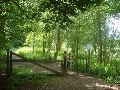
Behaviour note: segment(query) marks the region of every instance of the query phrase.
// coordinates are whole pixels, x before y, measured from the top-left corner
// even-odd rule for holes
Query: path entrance
[[[49,65],[44,66],[46,65],[42,63],[34,62],[25,61],[20,57],[16,55],[18,54],[15,55],[14,53],[12,56],[13,63],[12,61],[13,67],[13,71],[15,67],[16,68],[26,68],[31,69],[32,72],[36,72],[42,74],[55,74],[55,72],[49,69],[52,69],[49,67],[45,67]],[[57,71],[56,70],[56,72],[57,72]]]

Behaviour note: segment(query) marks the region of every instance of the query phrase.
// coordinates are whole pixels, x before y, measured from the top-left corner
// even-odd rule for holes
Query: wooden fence
[[[63,58],[63,61],[61,62],[61,60],[57,62],[61,62],[62,64],[61,65],[62,72],[57,71],[49,67],[43,65],[41,64],[33,61],[29,61],[25,58],[24,57],[9,50],[9,49],[7,49],[7,55],[6,56],[5,62],[6,62],[6,75],[8,79],[12,73],[13,65],[12,65],[12,62],[29,62],[44,68],[59,75],[66,75],[67,74],[67,60],[66,59],[68,59],[66,57]],[[12,55],[14,55],[20,57],[20,58],[23,58],[21,60],[13,60]],[[63,63],[62,63],[63,62]]]
[[[6,60],[7,64],[7,70],[6,74],[8,78],[9,78],[12,73],[12,50],[11,52],[8,48],[7,50],[7,56]]]

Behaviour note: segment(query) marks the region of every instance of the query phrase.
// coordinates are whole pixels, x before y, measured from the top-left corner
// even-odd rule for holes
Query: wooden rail
[[[17,54],[13,52],[12,51],[12,55],[15,55],[23,59],[19,60],[12,60],[12,62],[27,62],[32,63],[46,69],[54,73],[56,73],[56,74],[61,76],[62,74],[62,73],[55,70],[51,68],[41,64],[33,61],[29,61],[21,55]],[[59,62],[60,62],[60,61],[59,60]]]
[[[7,73],[6,74],[8,78],[9,78],[12,73],[12,69],[13,67],[12,62],[27,62],[32,63],[46,69],[49,71],[50,71],[56,74],[61,76],[64,75],[65,72],[67,74],[66,68],[62,68],[66,70],[65,71],[64,73],[62,69],[62,72],[55,70],[52,68],[44,65],[39,62],[39,63],[34,61],[30,61],[26,59],[26,58],[21,55],[15,53],[11,51],[10,52],[8,48],[7,50],[6,62],[7,64],[7,72],[6,70]],[[22,59],[17,60],[13,59],[12,56],[13,55],[14,55],[21,58]],[[50,63],[55,62],[53,63],[59,62],[63,61],[62,60],[59,60],[55,61],[49,61]]]
[[[39,66],[44,68],[48,70],[57,74],[58,75],[62,76],[63,74],[63,73],[58,71],[46,66],[35,62],[30,62],[32,63]]]

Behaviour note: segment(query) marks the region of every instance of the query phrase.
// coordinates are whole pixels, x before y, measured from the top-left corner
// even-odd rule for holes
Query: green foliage
[[[116,82],[118,83],[119,81],[117,78],[117,74],[119,77],[120,73],[120,71],[119,73],[120,69],[119,67],[120,65],[119,66],[120,62],[119,59],[116,64],[116,61],[112,61],[107,64],[101,63],[100,64],[97,60],[93,59],[91,61],[90,70],[89,68],[90,72],[89,74],[94,75],[98,77],[109,81]],[[86,64],[85,59],[83,62],[82,60],[80,64],[80,61],[78,67],[79,65],[78,69],[82,72],[87,73],[89,72],[86,72]],[[116,66],[115,68],[116,65],[117,63],[117,68]],[[117,69],[117,70],[116,72],[116,67]]]
[[[26,58],[28,59],[26,60],[38,60],[36,61],[42,60],[46,60],[44,61],[49,60],[48,54],[46,53],[44,53],[39,49],[33,51],[32,48],[28,47],[24,47],[19,49],[15,52],[21,55]]]
[[[4,50],[0,50],[0,58],[4,57],[5,55],[5,51]]]

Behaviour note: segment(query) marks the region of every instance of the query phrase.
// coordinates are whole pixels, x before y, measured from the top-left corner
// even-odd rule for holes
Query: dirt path
[[[22,67],[20,68],[26,68],[31,69],[32,72],[35,72],[43,74],[54,74],[54,73],[49,71],[46,69],[36,65],[32,63],[26,62],[13,62],[13,71],[14,69],[15,68],[20,67],[18,68]]]
[[[61,63],[59,62],[52,62],[50,63],[41,63],[42,65],[47,66],[59,72],[63,72],[61,70]],[[39,63],[39,62],[38,61],[38,63]]]
[[[22,62],[19,61],[21,60],[23,59],[15,55],[12,55],[12,59],[18,61],[20,62],[14,62],[13,63],[13,71],[15,67],[16,68],[19,67],[23,68],[27,68],[32,70],[32,72],[35,72],[43,74],[54,74],[54,73],[46,69],[34,64],[30,62],[24,62],[20,61]]]
[[[21,60],[23,59],[15,55],[12,55],[12,59],[17,60]]]
[[[105,81],[95,78],[82,75],[83,74],[76,74],[78,75],[71,76],[61,77],[57,77],[57,79],[51,81],[45,82],[38,84],[33,85],[35,84],[25,84],[22,86],[17,87],[17,90],[120,90],[120,88],[118,89],[119,88],[114,85],[111,86],[107,85]]]

